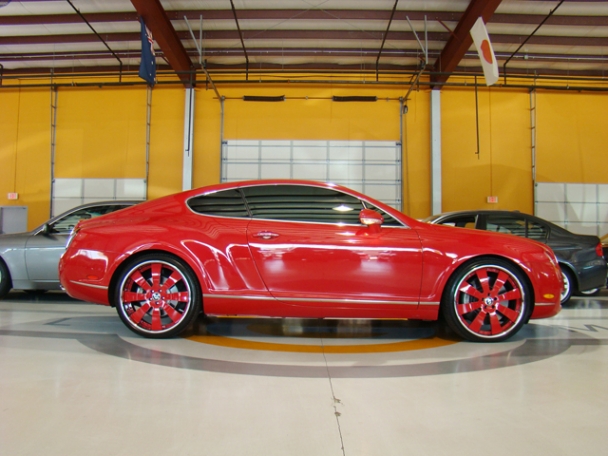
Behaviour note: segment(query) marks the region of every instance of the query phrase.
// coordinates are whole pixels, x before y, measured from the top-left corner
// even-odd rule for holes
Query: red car
[[[436,320],[441,316],[457,335],[472,341],[501,341],[515,334],[529,319],[555,316],[560,310],[561,273],[552,250],[538,242],[507,235],[432,225],[413,219],[376,200],[338,185],[303,181],[277,180],[220,184],[168,196],[78,224],[59,265],[61,284],[73,298],[116,307],[121,320],[135,333],[154,338],[175,336],[188,327],[201,312],[211,315],[317,318],[397,318]]]

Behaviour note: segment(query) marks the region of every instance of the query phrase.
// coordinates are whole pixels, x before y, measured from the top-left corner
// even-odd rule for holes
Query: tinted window
[[[270,185],[268,186],[253,186],[242,189],[252,216],[256,218],[279,220],[333,223],[360,224],[359,213],[364,208],[360,200],[349,195],[330,189],[309,186],[291,185]]]
[[[232,189],[199,196],[190,199],[187,203],[190,208],[195,212],[208,215],[230,217],[248,217],[249,215],[241,194],[238,190]]]
[[[95,206],[81,209],[66,215],[52,223],[50,227],[52,233],[61,234],[69,234],[80,220],[90,219],[98,216],[103,215],[128,207],[127,205],[103,205],[101,206]]]
[[[488,215],[486,219],[486,228],[487,230],[507,233],[540,241],[545,241],[547,237],[548,232],[545,226],[517,215]]]
[[[440,224],[450,226],[469,228],[474,229],[476,226],[476,215],[464,215],[462,216],[457,216],[448,218],[440,222]]]

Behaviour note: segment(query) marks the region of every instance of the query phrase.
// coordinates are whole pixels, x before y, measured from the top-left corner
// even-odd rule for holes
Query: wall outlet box
[[[17,200],[18,198],[18,193],[8,193],[7,198],[8,196],[8,200]]]

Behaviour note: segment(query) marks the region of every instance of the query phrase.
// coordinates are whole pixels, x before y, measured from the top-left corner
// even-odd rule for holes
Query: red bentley
[[[541,243],[508,235],[433,225],[413,219],[388,206],[362,194],[337,185],[305,181],[277,180],[222,184],[179,193],[77,224],[59,266],[61,284],[73,298],[116,307],[121,320],[135,333],[148,337],[170,337],[181,333],[202,312],[209,315],[321,318],[395,318],[435,320],[442,316],[446,324],[461,337],[473,341],[501,341],[515,334],[529,319],[555,316],[560,310],[561,273],[553,252]]]

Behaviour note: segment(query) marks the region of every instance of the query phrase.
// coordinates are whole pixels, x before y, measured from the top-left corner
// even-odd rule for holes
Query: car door
[[[333,302],[337,306],[361,305],[387,302],[417,304],[419,299],[422,265],[421,241],[415,231],[403,226],[364,227],[359,221],[359,213],[364,206],[360,200],[350,195],[330,189],[303,185],[252,186],[243,189],[252,217],[247,232],[250,249],[261,276],[268,289],[278,300],[299,301],[304,305],[315,305],[319,302]]]

